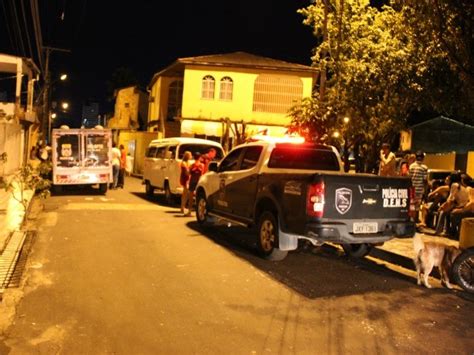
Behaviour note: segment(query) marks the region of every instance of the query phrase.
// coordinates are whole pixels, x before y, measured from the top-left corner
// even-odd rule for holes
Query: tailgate
[[[325,191],[324,218],[339,220],[375,219],[380,220],[407,219],[409,210],[409,190],[411,183],[410,178],[398,177],[382,177],[365,174],[329,174],[323,176]]]

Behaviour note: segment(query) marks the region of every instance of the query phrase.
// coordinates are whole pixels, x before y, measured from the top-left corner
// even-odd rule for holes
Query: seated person
[[[461,183],[461,175],[457,173],[450,175],[450,191],[449,195],[447,199],[439,208],[440,215],[436,229],[436,234],[440,234],[441,230],[443,235],[447,235],[454,236],[455,232],[451,227],[450,222],[451,212],[455,209],[464,207],[468,203],[469,199],[468,191],[466,186]]]
[[[421,220],[420,227],[424,227],[428,225],[428,218],[433,215],[434,212],[438,211],[440,205],[446,201],[449,195],[450,189],[450,176],[447,176],[444,182],[444,185],[436,186],[434,183],[432,187],[433,189],[427,196],[427,202],[421,206]]]
[[[454,208],[451,212],[451,231],[454,236],[459,238],[460,228],[463,219],[469,217],[474,217],[474,189],[472,181],[468,175],[462,179],[463,184],[468,185],[466,186],[468,197],[468,202],[462,207]]]

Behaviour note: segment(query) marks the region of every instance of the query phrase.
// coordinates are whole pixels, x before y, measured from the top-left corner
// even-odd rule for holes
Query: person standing
[[[427,180],[428,170],[427,166],[423,164],[424,156],[424,152],[418,151],[415,156],[416,161],[412,163],[409,168],[409,175],[412,181],[413,186],[415,191],[415,201],[414,199],[416,214],[416,222],[420,221],[419,220],[419,213],[421,204],[426,190],[427,184]]]
[[[194,196],[194,192],[198,183],[199,180],[203,173],[205,167],[201,157],[199,153],[195,153],[195,160],[193,164],[191,165],[190,170],[190,174],[189,189],[192,197]]]
[[[118,184],[118,180],[120,167],[121,161],[120,163],[121,154],[120,150],[117,147],[115,141],[112,145],[111,155],[112,165],[113,178],[112,189],[116,189]]]
[[[390,151],[390,146],[388,143],[384,143],[380,152],[380,156],[379,175],[382,176],[395,176],[397,175],[396,170],[396,157],[394,153]]]
[[[122,144],[119,146],[121,155],[120,156],[120,166],[118,178],[118,182],[117,187],[119,187],[123,189],[124,185],[125,172],[126,162],[126,152],[123,144]]]
[[[180,183],[183,188],[181,199],[181,212],[186,216],[191,216],[191,212],[193,199],[192,200],[191,194],[189,190],[190,170],[190,161],[192,158],[192,152],[186,151],[183,155],[181,164]],[[188,207],[188,211],[189,212],[185,213],[185,208]]]

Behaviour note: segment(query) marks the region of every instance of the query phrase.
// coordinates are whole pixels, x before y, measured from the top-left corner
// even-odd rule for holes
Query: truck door
[[[250,146],[245,148],[239,169],[232,173],[232,180],[226,186],[226,193],[231,199],[231,213],[244,218],[251,218],[253,214],[254,208],[255,198],[257,191],[258,176],[257,171],[257,166],[260,159],[263,148],[262,146]]]
[[[229,185],[235,184],[234,173],[240,169],[240,163],[242,154],[245,148],[239,148],[232,151],[224,158],[220,164],[217,176],[219,180],[219,190],[214,193],[210,196],[213,205],[216,210],[227,213],[232,213],[235,203],[236,195],[235,197],[236,190],[234,187],[229,189]]]

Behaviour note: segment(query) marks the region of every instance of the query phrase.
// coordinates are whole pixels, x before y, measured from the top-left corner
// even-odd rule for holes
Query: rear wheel
[[[154,190],[155,190],[154,188],[148,180],[145,182],[146,194],[147,196],[151,198],[154,194]]]
[[[474,293],[474,248],[466,250],[456,258],[452,270],[453,276],[457,284],[467,292]]]
[[[103,184],[99,184],[99,193],[105,195],[108,189],[108,184],[106,183],[101,183]]]
[[[372,246],[368,244],[364,243],[360,244],[342,244],[343,249],[347,256],[348,256],[355,258],[361,258],[369,254],[372,248]]]
[[[277,217],[272,213],[268,211],[264,211],[260,217],[258,225],[258,229],[257,248],[260,255],[264,258],[268,260],[278,261],[283,260],[287,256],[288,252],[281,250],[277,247],[278,243],[278,226]]]

